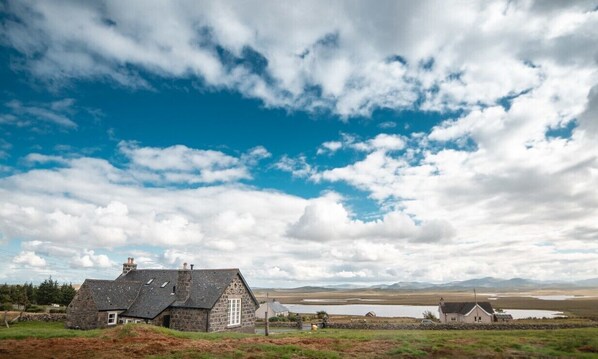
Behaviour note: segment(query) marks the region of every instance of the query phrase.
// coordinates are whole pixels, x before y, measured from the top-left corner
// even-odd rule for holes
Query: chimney
[[[125,275],[129,272],[137,269],[137,265],[138,264],[134,263],[134,258],[130,257],[128,257],[126,263],[123,263],[123,268],[122,275]]]
[[[190,264],[190,269],[193,270],[194,266],[194,264]]]
[[[187,263],[184,263],[183,268],[178,270],[177,281],[175,288],[175,299],[178,301],[184,301],[188,299],[190,294],[192,279],[191,271],[187,267]]]
[[[444,300],[442,296],[440,299],[440,303],[439,303],[441,307],[444,306]]]

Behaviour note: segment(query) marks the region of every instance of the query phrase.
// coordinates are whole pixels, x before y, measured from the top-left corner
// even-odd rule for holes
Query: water
[[[562,317],[564,316],[562,312],[558,312],[545,310],[541,310],[519,309],[505,309],[504,312],[513,316],[513,319],[522,319],[531,317],[532,318],[545,318],[543,317],[549,318]]]
[[[291,312],[300,313],[310,313],[314,314],[319,311],[325,311],[329,314],[342,315],[354,315],[363,316],[370,311],[375,312],[378,317],[403,317],[422,318],[425,311],[429,311],[438,316],[438,306],[408,305],[379,305],[357,304],[339,305],[319,304],[315,305],[297,304],[284,304]],[[505,309],[504,312],[512,315],[514,319],[519,319],[531,317],[542,318],[551,318],[563,316],[561,312],[545,310],[511,309]]]
[[[555,300],[560,301],[564,300],[573,299],[590,298],[590,296],[574,295],[548,295],[532,296],[534,295],[530,296],[530,297],[542,300]]]

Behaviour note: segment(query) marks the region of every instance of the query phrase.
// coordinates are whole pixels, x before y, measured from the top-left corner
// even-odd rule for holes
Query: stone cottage
[[[275,299],[269,299],[262,303],[261,303],[255,314],[257,318],[264,318],[267,311],[267,317],[269,318],[281,316],[286,317],[289,315],[289,309],[283,305]]]
[[[492,323],[494,311],[491,304],[488,302],[444,302],[442,297],[439,304],[439,319],[441,323]]]
[[[188,269],[186,262],[182,269],[144,269],[138,270],[133,258],[129,258],[123,265],[123,273],[114,280],[100,280],[86,279],[67,309],[67,320],[66,324],[67,328],[89,329],[107,327],[123,323],[148,323],[184,331],[200,331],[204,332],[227,331],[254,332],[255,322],[255,311],[260,305],[238,269],[208,269],[194,270],[192,265]]]

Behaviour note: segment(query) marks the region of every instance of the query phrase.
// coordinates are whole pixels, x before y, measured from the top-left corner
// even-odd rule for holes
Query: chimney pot
[[[123,263],[123,270],[122,274],[124,275],[133,270],[136,270],[137,266],[138,265],[134,263],[134,259],[132,257],[128,257],[126,263]]]
[[[190,269],[193,270],[194,266],[194,264],[190,264]]]
[[[183,263],[183,269],[186,270],[187,268],[187,263],[185,263],[187,262]]]

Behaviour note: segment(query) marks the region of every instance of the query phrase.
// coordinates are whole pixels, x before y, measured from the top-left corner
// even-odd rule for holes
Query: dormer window
[[[152,278],[146,282],[146,286],[147,285],[151,284],[154,280],[154,278]]]
[[[168,285],[169,281],[164,282],[161,286],[161,288],[164,288]]]

